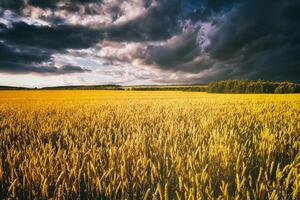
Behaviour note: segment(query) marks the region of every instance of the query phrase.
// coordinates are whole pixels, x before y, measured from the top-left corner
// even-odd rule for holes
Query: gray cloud
[[[63,25],[59,25],[54,27],[42,26],[29,25],[24,22],[12,23],[12,28],[6,28],[1,30],[0,34],[0,38],[11,44],[25,45],[58,50],[69,49],[67,48],[74,49],[83,48],[87,48],[94,45],[101,38],[98,33],[98,31],[80,26]]]
[[[73,0],[53,1],[39,0],[22,0],[8,1],[2,0],[0,4],[0,49],[2,53],[0,57],[0,70],[13,73],[25,73],[30,72],[51,74],[60,73],[86,72],[88,70],[65,63],[58,68],[53,58],[54,54],[67,54],[69,50],[97,49],[97,52],[91,51],[85,55],[113,65],[131,64],[139,59],[141,67],[158,69],[169,74],[174,73],[178,75],[175,81],[192,82],[201,82],[232,78],[240,78],[278,80],[289,80],[299,82],[300,49],[300,17],[299,13],[300,2],[296,0],[275,1],[243,0],[142,0],[138,1],[132,0],[123,1],[119,0]],[[5,10],[15,13],[10,18],[4,15]],[[126,48],[123,52],[110,53],[110,50]],[[132,44],[137,45],[133,48],[127,48]]]
[[[208,81],[233,78],[264,79],[279,81],[288,80],[299,82],[300,68],[300,30],[299,26],[300,20],[300,16],[298,11],[300,8],[300,3],[294,0],[284,1],[244,1],[236,2],[233,7],[220,17],[210,21],[214,28],[205,38],[209,41],[209,45],[203,45],[197,39],[196,35],[200,33],[200,29],[194,28],[194,34],[186,34],[175,36],[174,42],[167,42],[163,45],[159,45],[149,48],[147,62],[157,65],[161,69],[186,73],[199,73],[199,81],[203,82]],[[210,12],[220,11],[223,4],[220,2],[219,6],[213,8]],[[202,22],[200,17],[197,22],[207,23],[207,17]],[[205,74],[204,78],[201,74]]]
[[[60,3],[64,3],[68,6],[66,7],[76,6],[76,4],[98,3],[101,3],[101,0],[63,0],[59,1],[55,0],[1,0],[0,3],[0,7],[4,9],[9,9],[17,11],[22,11],[22,9],[28,5],[29,5],[42,8],[49,8],[53,9],[57,8],[57,4]]]
[[[174,33],[178,31],[177,22],[177,17],[180,13],[180,0],[162,0],[159,4],[154,6],[148,7],[146,12],[138,16],[133,19],[108,27],[105,33],[109,40],[123,41],[137,41],[160,40],[170,38]]]
[[[0,61],[0,71],[5,73],[12,74],[25,74],[34,73],[42,75],[56,75],[67,74],[76,73],[91,72],[91,70],[82,68],[83,67],[69,65],[65,65],[61,67],[49,66],[35,66],[31,64],[20,63],[4,61]]]
[[[78,66],[66,65],[59,67],[54,66],[54,64],[51,60],[51,52],[48,50],[43,50],[39,48],[30,47],[22,46],[14,47],[16,46],[8,46],[0,42],[0,72],[12,74],[23,74],[32,73],[48,75],[58,74],[81,73],[85,72],[89,72],[92,70],[82,68]]]
[[[183,71],[192,72],[207,68],[209,64],[206,56],[201,54],[201,50],[198,44],[197,38],[198,34],[197,30],[188,30],[187,32],[180,35],[175,36],[162,45],[154,46],[149,46],[148,53],[147,62],[157,65],[162,69],[174,71]]]
[[[246,76],[253,79],[263,78],[273,80],[288,80],[299,81],[300,48],[300,26],[299,28],[300,16],[298,11],[300,8],[300,2],[292,0],[288,1],[280,1],[276,0],[271,2],[267,1],[246,1],[236,7],[233,11],[228,14],[215,33],[210,36],[211,44],[207,50],[213,58],[234,69],[233,77]]]

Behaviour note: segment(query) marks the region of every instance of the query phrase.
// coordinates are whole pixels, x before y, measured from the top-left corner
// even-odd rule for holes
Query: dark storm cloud
[[[29,0],[28,2],[30,5],[39,7],[44,8],[54,8],[56,6],[56,2],[58,1],[54,0]]]
[[[185,1],[181,0],[162,0],[158,1],[148,0],[141,0],[144,4],[144,8],[147,9],[145,13],[139,15],[132,19],[126,20],[120,23],[114,24],[104,27],[98,27],[98,29],[106,39],[118,41],[135,41],[162,40],[167,39],[176,34],[180,33],[181,29],[178,20],[185,19],[191,19],[191,14],[197,12],[197,7],[201,6],[201,11],[208,12],[216,9],[210,5],[212,1],[203,1],[206,3],[196,3],[192,0]],[[24,9],[28,5],[45,9],[48,8],[58,11],[78,11],[78,6],[83,4],[87,4],[92,2],[101,5],[101,0],[66,0],[60,2],[66,2],[63,6],[57,7],[58,1],[52,0],[31,0],[27,2],[23,0],[16,0],[14,1],[4,1],[0,7],[11,10]],[[125,14],[120,11],[120,5],[127,1],[120,1],[119,4],[104,9],[102,12],[109,12],[112,17],[112,21],[116,20],[121,16]],[[55,22],[63,23],[65,19],[60,19],[57,17],[51,16],[45,19],[55,24]],[[91,7],[85,7],[84,12],[79,14],[94,14]],[[183,13],[184,7],[188,2],[191,4],[188,6],[195,10]],[[81,27],[77,27],[77,32],[81,32],[86,31]],[[223,5],[222,1],[213,4],[213,6],[219,5]],[[152,2],[156,2],[155,6],[150,6]],[[45,31],[49,31],[46,28]],[[75,9],[76,5],[77,9]]]
[[[34,66],[30,64],[19,63],[3,61],[0,61],[0,71],[5,73],[14,74],[22,74],[35,73],[45,75],[58,75],[65,74],[78,73],[89,72],[92,70],[84,69],[78,66],[66,65],[61,67],[49,66]]]
[[[299,12],[300,6],[300,2],[295,0],[283,1],[276,0],[274,1],[246,1],[236,7],[224,20],[220,25],[215,33],[210,37],[211,44],[207,50],[211,55],[211,57],[229,66],[235,72],[231,75],[235,77],[245,76],[256,79],[263,78],[273,80],[287,80],[299,81],[300,53],[300,16]]]
[[[0,61],[22,63],[27,63],[42,62],[50,59],[50,55],[46,50],[46,52],[41,50],[41,49],[32,48],[18,47],[9,47],[6,45],[0,42],[0,53],[1,51],[0,57]]]
[[[10,47],[0,42],[0,72],[3,72],[13,74],[24,74],[28,73],[49,74],[59,74],[78,73],[89,72],[90,70],[82,68],[78,66],[67,65],[60,67],[56,67],[50,62],[51,54],[49,51],[42,50],[38,48],[22,46],[23,47]],[[43,62],[47,62],[46,65],[42,65]]]
[[[28,73],[53,74],[80,73],[90,71],[80,67],[67,65],[59,68],[53,65],[51,58],[51,55],[55,53],[62,53],[67,49],[76,49],[87,48],[95,44],[98,38],[96,36],[96,31],[80,26],[70,26],[62,25],[53,27],[29,25],[23,22],[19,22],[17,23],[12,23],[12,27],[8,28],[6,26],[2,25],[0,29],[0,39],[4,42],[0,44],[1,55],[0,56],[0,71],[8,73]],[[48,66],[42,66],[43,63],[50,63]]]
[[[206,17],[200,14],[201,8],[190,14],[191,19],[202,22],[210,22],[214,25],[215,29],[206,36],[210,43],[205,48],[203,52],[198,50],[204,46],[191,36],[179,36],[177,41],[173,43],[167,43],[150,48],[148,52],[148,62],[155,64],[162,69],[192,73],[204,72],[207,77],[201,77],[201,81],[205,80],[209,81],[213,80],[233,78],[265,79],[278,81],[285,80],[300,81],[300,16],[299,12],[300,8],[300,2],[295,0],[279,1],[280,0],[270,1],[246,0],[244,1],[237,1],[233,4],[229,1],[223,3],[210,4],[210,9],[206,9]],[[217,16],[216,12],[220,12],[219,19]]]
[[[151,7],[146,13],[133,19],[128,20],[116,25],[112,25],[108,27],[98,27],[98,30],[80,25],[72,25],[64,24],[64,19],[52,20],[56,17],[50,17],[50,26],[39,25],[35,24],[29,24],[23,21],[11,21],[9,27],[1,23],[0,38],[3,42],[2,46],[7,45],[13,46],[14,49],[6,48],[4,52],[0,58],[1,70],[7,72],[9,67],[11,72],[18,72],[23,73],[32,71],[37,73],[50,72],[56,73],[56,69],[51,66],[48,68],[43,67],[40,71],[36,66],[43,63],[51,62],[51,56],[55,53],[63,53],[67,49],[84,49],[92,47],[102,40],[104,36],[106,39],[120,41],[139,41],[163,39],[170,37],[176,22],[176,17],[179,13],[178,1],[163,1],[155,7]],[[32,0],[28,1],[2,1],[0,7],[21,13],[22,9],[29,5],[43,9],[48,8],[53,10],[57,9],[57,1],[39,1]],[[63,9],[66,9],[68,13],[71,4],[73,7],[87,3],[95,2],[99,3],[102,1],[92,0],[78,1],[69,1]],[[84,70],[66,70],[58,73],[63,73],[69,71],[83,72]],[[145,0],[145,6],[149,8],[150,2]],[[19,14],[15,14],[10,18],[15,18]],[[3,12],[0,17],[5,17]],[[14,59],[13,63],[10,58]],[[33,67],[29,67],[31,64]]]
[[[20,10],[24,5],[24,1],[22,0],[1,0],[0,3],[0,8],[5,9]]]
[[[51,49],[51,51],[43,52],[37,52],[31,55],[32,51],[33,50],[19,53],[8,51],[7,52],[10,56],[2,57],[2,64],[6,64],[6,66],[14,67],[20,71],[20,67],[22,69],[32,70],[28,67],[24,67],[24,63],[30,64],[49,60],[53,50],[60,51],[69,48],[77,49],[90,47],[96,42],[95,38],[99,39],[100,35],[83,27],[59,26],[49,27],[30,25],[23,22],[13,23],[11,28],[1,30],[0,37],[10,44],[14,44],[33,47]],[[162,1],[157,6],[149,8],[147,12],[140,16],[117,25],[113,25],[102,31],[102,35],[111,40],[128,41],[155,40],[160,39],[170,38],[174,31],[173,28],[176,27],[176,21],[177,17],[180,13],[179,1]],[[30,5],[42,8],[49,8],[53,9],[57,6],[56,1],[39,1],[31,0],[27,2]],[[5,2],[1,4],[3,8],[9,8],[13,10],[18,10],[25,6],[25,1],[13,1]],[[180,48],[188,48],[188,45],[183,44],[184,47],[178,47],[179,53],[183,51]],[[16,59],[13,64],[11,64],[9,58],[14,56]],[[158,63],[163,65],[165,61],[158,58]],[[110,11],[113,12],[119,12],[118,8]],[[151,2],[149,1],[144,4],[148,7]],[[19,68],[16,66],[19,60]],[[75,1],[69,1],[69,3],[74,3]],[[180,60],[187,60],[187,57]],[[70,5],[65,7],[69,9]],[[32,69],[36,71],[36,67]]]
[[[237,0],[172,0],[162,0],[158,1],[144,0],[144,6],[148,10],[143,14],[138,16],[133,19],[117,24],[113,24],[107,28],[104,32],[105,37],[110,40],[121,41],[136,41],[134,42],[142,41],[165,40],[170,38],[175,35],[182,33],[181,21],[186,21],[190,20],[195,22],[200,21],[205,21],[209,19],[214,15],[218,15],[231,9],[233,5]],[[111,11],[118,16],[119,8],[115,7]],[[158,5],[150,6],[151,2],[156,2]]]
[[[140,41],[157,40],[161,40],[166,39],[172,36],[174,32],[178,31],[177,22],[177,18],[180,13],[180,0],[161,0],[159,5],[148,8],[147,12],[131,20],[120,23],[122,24],[113,25],[108,28],[105,33],[107,37],[111,40],[122,41]]]
[[[148,56],[147,60],[149,63],[158,65],[160,68],[175,71],[197,71],[204,66],[200,66],[201,62],[201,58],[197,59],[201,53],[199,47],[197,43],[197,30],[189,30],[181,35],[175,36],[166,43],[162,45],[149,47],[148,52]]]
[[[218,18],[225,13],[231,10],[233,6],[237,1],[231,0],[218,0],[220,1],[209,0],[201,1],[189,0],[187,1],[181,1],[181,10],[180,8],[178,19],[184,21],[191,23],[187,27],[188,30],[183,31],[172,32],[173,37],[163,44],[149,46],[146,55],[146,63],[157,65],[161,69],[175,72],[178,71],[190,73],[196,73],[216,66],[216,60],[209,58],[209,52],[203,52],[204,44],[206,39],[202,33],[203,23],[212,23],[210,24],[218,23]]]
[[[53,62],[52,55],[56,53],[63,53],[68,49],[77,49],[88,48],[94,45],[100,38],[97,31],[84,26],[76,25],[55,24],[51,24],[51,26],[45,26],[34,24],[29,24],[27,22],[16,20],[17,14],[13,14],[11,18],[10,25],[6,25],[0,22],[0,47],[1,54],[0,57],[0,72],[23,74],[27,73],[50,74],[59,74],[78,73],[89,72],[90,70],[67,64],[59,67]],[[2,1],[1,6],[5,9],[10,8],[10,10],[17,11],[25,7],[25,1],[10,1],[8,2]],[[40,1],[30,0],[27,4],[43,8],[55,8],[57,1]],[[0,18],[3,17],[6,19],[2,11]]]
[[[212,19],[215,15],[219,15],[221,13],[225,13],[229,11],[233,7],[235,3],[239,2],[239,0],[201,0],[203,1],[195,0],[188,0],[187,2],[190,4],[191,10],[184,15],[184,17],[193,21],[194,22],[196,22],[200,20],[203,21],[207,21],[212,20]]]
[[[94,45],[101,38],[98,31],[81,26],[65,25],[60,25],[51,27],[47,26],[43,26],[29,25],[24,22],[12,23],[12,28],[6,28],[1,30],[0,34],[0,38],[8,42],[8,43],[32,46],[59,50],[66,49],[76,49],[87,48]]]
[[[140,2],[129,0],[125,1],[117,0],[108,1],[92,0],[64,0],[60,1],[48,0],[0,0],[0,20],[0,39],[1,43],[0,70],[5,71],[10,67],[12,74],[15,69],[21,73],[27,73],[26,70],[38,73],[39,68],[45,68],[41,71],[58,71],[53,73],[82,72],[86,70],[70,66],[57,68],[53,62],[53,54],[65,54],[69,49],[78,50],[93,48],[100,52],[105,41],[123,44],[135,43],[139,44],[141,51],[137,53],[128,51],[128,55],[106,54],[111,57],[113,66],[114,61],[130,63],[135,59],[142,60],[144,65],[155,66],[164,71],[191,74],[200,74],[199,81],[207,81],[231,78],[239,78],[279,80],[290,80],[299,82],[300,50],[300,2],[296,0],[269,0],[265,1],[255,0],[140,0]],[[43,25],[30,22],[33,18],[43,20],[50,25]],[[9,19],[3,15],[5,9],[15,14]],[[137,15],[133,14],[136,8],[142,11]],[[40,15],[40,12],[50,12],[46,15]],[[20,20],[14,20],[15,16],[19,16]],[[87,57],[97,57],[95,52],[96,55],[87,55]],[[45,63],[50,63],[46,69]],[[112,50],[117,48],[111,45]]]

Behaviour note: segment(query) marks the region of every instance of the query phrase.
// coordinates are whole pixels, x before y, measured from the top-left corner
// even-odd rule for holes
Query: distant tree
[[[287,87],[287,92],[285,93],[294,93],[295,91],[295,87],[291,84],[290,83]]]
[[[252,82],[249,82],[247,85],[246,89],[246,93],[254,93],[255,89],[254,85],[255,86]]]
[[[284,89],[283,86],[280,86],[276,87],[276,88],[274,92],[274,93],[281,94],[279,93],[284,93]]]
[[[254,93],[264,93],[264,91],[263,84],[261,82],[257,82],[255,85],[255,88]]]
[[[207,86],[207,91],[211,93],[296,93],[296,92],[300,93],[300,85],[288,82],[269,82],[261,80],[257,81],[234,80],[224,80],[226,81],[221,81],[213,82],[209,83],[208,88]]]

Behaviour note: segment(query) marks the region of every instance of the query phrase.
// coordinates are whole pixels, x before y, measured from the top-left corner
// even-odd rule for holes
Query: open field
[[[95,199],[234,199],[300,199],[300,94],[211,94],[194,92],[146,91],[44,91],[0,91],[0,199],[17,197],[21,199],[38,197],[42,199],[54,198],[59,199]]]

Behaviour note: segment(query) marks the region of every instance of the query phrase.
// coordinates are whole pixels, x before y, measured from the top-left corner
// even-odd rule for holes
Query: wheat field
[[[194,92],[142,91],[1,91],[0,96],[0,199],[160,199],[300,199],[300,95],[294,94],[283,95],[247,94],[242,95],[232,94],[211,94]]]

